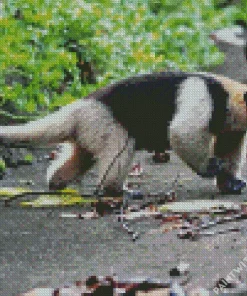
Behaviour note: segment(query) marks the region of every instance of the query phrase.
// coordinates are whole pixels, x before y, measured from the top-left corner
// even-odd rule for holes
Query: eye
[[[244,38],[246,36],[242,33],[236,33],[235,36],[239,38]]]

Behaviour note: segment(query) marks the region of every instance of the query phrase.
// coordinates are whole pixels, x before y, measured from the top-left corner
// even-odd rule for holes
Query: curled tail
[[[76,122],[76,117],[75,115],[76,107],[78,107],[78,101],[71,104],[63,107],[59,110],[38,120],[31,121],[25,124],[20,125],[6,126],[0,126],[0,142],[4,144],[20,144],[20,143],[36,145],[57,143],[62,142],[66,140],[70,140],[73,136],[75,130]]]

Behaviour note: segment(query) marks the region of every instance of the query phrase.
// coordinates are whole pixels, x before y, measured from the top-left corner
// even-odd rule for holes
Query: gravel
[[[191,281],[188,285],[189,289],[196,286],[212,287],[213,283],[220,277],[226,277],[241,261],[246,255],[247,235],[239,232],[231,232],[201,238],[197,241],[179,240],[175,231],[164,234],[153,231],[151,235],[150,230],[159,228],[159,222],[155,220],[147,220],[140,222],[133,222],[131,226],[135,231],[140,232],[140,237],[134,242],[129,234],[121,226],[112,215],[95,220],[83,220],[57,217],[61,211],[69,211],[80,212],[84,210],[79,207],[75,207],[68,209],[35,209],[19,208],[18,201],[14,201],[9,208],[0,203],[0,296],[17,295],[34,287],[47,286],[55,287],[84,278],[89,275],[108,275],[113,271],[123,278],[142,276],[150,276],[164,280],[168,279],[169,270],[181,261],[190,263],[191,268]],[[169,164],[152,164],[151,158],[152,154],[144,152],[138,152],[134,161],[140,161],[144,169],[144,173],[142,189],[146,191],[165,191],[171,189],[174,179],[179,172],[181,176],[178,191],[178,200],[199,199],[208,199],[212,197],[230,200],[246,200],[246,190],[239,196],[222,196],[218,194],[216,188],[212,185],[212,181],[203,179],[196,175],[173,154]],[[33,166],[22,166],[15,169],[9,169],[4,180],[0,181],[1,186],[20,186],[20,179],[33,180],[34,185],[29,186],[34,189],[47,189],[45,182],[45,170],[47,166],[47,161],[37,162],[36,160],[42,158],[43,151],[35,151],[36,156]],[[95,184],[95,167],[79,184],[71,184],[83,193],[91,192]],[[247,274],[246,269],[241,270],[242,279],[246,280]],[[241,221],[238,225],[247,226],[247,222]],[[217,226],[215,230],[219,229],[224,226]]]

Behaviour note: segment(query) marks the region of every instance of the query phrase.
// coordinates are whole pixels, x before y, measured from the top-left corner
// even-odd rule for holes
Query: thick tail
[[[72,138],[75,131],[76,121],[76,110],[78,107],[78,101],[71,104],[63,107],[59,110],[41,119],[35,120],[22,125],[6,126],[0,126],[0,141],[4,144],[27,144],[36,145],[49,144],[61,142],[68,140]]]

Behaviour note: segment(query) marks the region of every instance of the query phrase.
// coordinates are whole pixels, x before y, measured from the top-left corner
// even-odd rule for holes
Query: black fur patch
[[[156,73],[154,74],[139,76],[121,81],[115,85],[107,95],[101,100],[109,107],[112,112],[114,117],[120,122],[122,126],[128,130],[129,136],[135,138],[136,142],[136,149],[145,149],[158,151],[162,152],[169,147],[168,132],[168,128],[175,112],[176,100],[175,100],[178,87],[182,80],[186,78],[187,74],[165,73]]]
[[[247,93],[244,93],[244,100],[246,104],[247,107]]]
[[[229,93],[223,89],[222,85],[216,79],[207,77],[206,76],[205,80],[207,84],[209,92],[211,96],[213,105],[213,110],[209,125],[209,131],[217,135],[224,129],[224,127],[226,119],[227,107],[227,103],[229,99]]]
[[[219,133],[216,144],[215,149],[215,155],[220,158],[222,158],[228,156],[237,149],[241,146],[242,142],[245,132],[241,131],[235,132],[237,131],[226,131]]]
[[[225,122],[227,93],[223,89],[219,82],[213,78],[205,77],[199,74],[176,72],[161,72],[151,74],[143,75],[126,79],[97,92],[93,96],[109,107],[114,117],[128,132],[131,137],[135,138],[136,142],[136,149],[142,149],[153,150],[162,152],[170,147],[169,142],[168,128],[176,110],[176,104],[177,92],[182,81],[189,77],[199,77],[205,80],[212,98],[213,113],[210,121],[209,130],[214,133],[218,133],[223,127]]]

